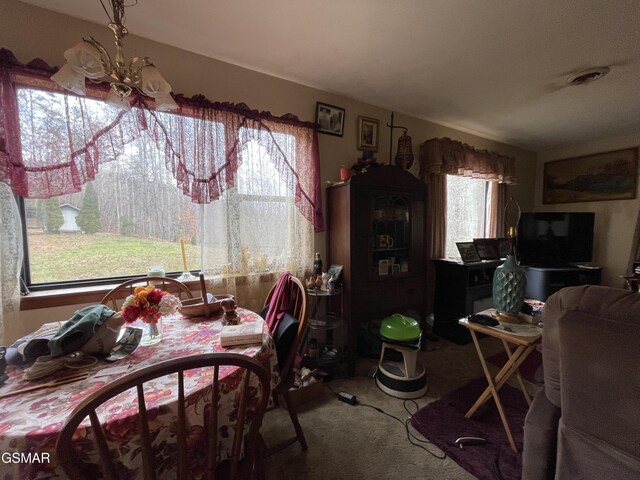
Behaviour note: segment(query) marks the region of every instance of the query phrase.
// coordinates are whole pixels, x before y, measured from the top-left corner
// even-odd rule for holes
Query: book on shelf
[[[262,338],[264,322],[258,321],[254,322],[241,323],[237,325],[227,325],[223,326],[220,335],[220,344],[225,347],[230,346],[257,344],[262,343]]]

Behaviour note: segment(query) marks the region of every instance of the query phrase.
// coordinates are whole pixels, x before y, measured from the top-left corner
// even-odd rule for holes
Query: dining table
[[[272,389],[279,381],[276,347],[261,316],[249,310],[239,308],[235,311],[243,322],[263,322],[263,334],[261,343],[224,348],[220,344],[220,333],[222,329],[222,315],[209,318],[191,318],[176,314],[163,317],[163,339],[158,344],[143,347],[139,346],[127,356],[114,362],[102,360],[87,368],[88,376],[83,380],[17,394],[0,399],[0,479],[31,480],[67,478],[56,460],[55,446],[62,427],[73,410],[84,398],[124,375],[159,362],[186,356],[218,352],[240,353],[258,360],[271,374]],[[138,429],[136,393],[133,389],[122,393],[105,403],[97,412],[107,434],[110,450],[116,451],[124,470],[121,478],[143,478],[140,448],[134,447]],[[177,414],[177,383],[175,374],[145,383],[145,398],[150,416],[150,426],[154,440],[154,451],[160,453],[159,463],[164,474],[175,477],[175,418]],[[188,442],[191,451],[197,451],[199,444],[203,449],[206,442],[203,412],[211,396],[212,369],[185,371],[185,392],[187,396]],[[238,366],[220,370],[220,380],[224,386],[220,397],[218,462],[228,458],[231,451],[232,435],[226,435],[234,423],[235,396],[240,386]],[[76,430],[74,446],[83,460],[96,465],[96,478],[99,478],[98,451],[92,435],[88,418]],[[17,389],[45,383],[68,373],[57,371],[44,380],[28,381],[23,377],[28,366],[9,365],[6,370],[9,379],[0,389],[0,396]],[[252,376],[253,384],[257,385],[256,377]]]

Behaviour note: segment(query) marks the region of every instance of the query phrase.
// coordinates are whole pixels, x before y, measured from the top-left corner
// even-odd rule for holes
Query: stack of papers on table
[[[264,322],[260,321],[255,322],[249,322],[236,325],[226,325],[222,327],[220,338],[221,346],[227,347],[228,346],[246,345],[253,344],[261,344]]]

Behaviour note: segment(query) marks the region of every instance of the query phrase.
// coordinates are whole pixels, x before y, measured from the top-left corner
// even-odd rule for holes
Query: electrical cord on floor
[[[441,456],[430,450],[422,444],[436,445],[432,442],[418,437],[411,432],[409,425],[415,414],[418,412],[419,408],[418,404],[414,400],[406,399],[403,402],[403,406],[405,410],[410,416],[405,421],[395,416],[384,411],[382,408],[355,400],[351,405],[361,405],[372,409],[397,421],[405,427],[406,436],[408,441],[413,445],[424,450],[437,459],[444,459],[448,457],[443,451]],[[343,402],[345,397],[341,398],[341,394],[332,389],[328,384],[324,384],[339,400],[340,398]],[[412,413],[406,405],[410,402],[416,410]]]

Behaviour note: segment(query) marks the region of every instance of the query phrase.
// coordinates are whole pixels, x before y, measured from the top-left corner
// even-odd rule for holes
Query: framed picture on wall
[[[358,143],[357,148],[360,150],[364,150],[377,151],[378,147],[379,120],[367,117],[359,116],[358,119]]]
[[[547,162],[544,164],[543,185],[543,204],[549,204],[600,201],[628,199],[636,198],[638,167],[638,147],[601,153]]]
[[[340,107],[319,102],[317,102],[316,109],[316,122],[318,125],[318,132],[342,137],[344,130],[345,109]]]

